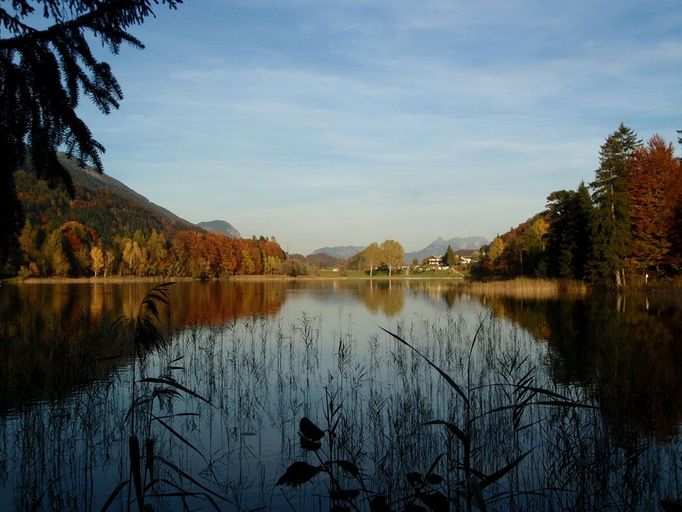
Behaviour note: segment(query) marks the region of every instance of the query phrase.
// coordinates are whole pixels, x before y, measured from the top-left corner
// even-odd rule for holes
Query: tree
[[[600,167],[596,170],[595,179],[590,185],[595,209],[592,226],[593,250],[591,266],[591,278],[596,281],[612,281],[619,287],[624,284],[623,262],[630,250],[630,226],[629,207],[626,192],[625,180],[628,168],[628,160],[641,144],[632,130],[621,123],[618,129],[607,138],[600,150]]]
[[[167,255],[166,240],[163,234],[153,229],[148,239],[146,240],[145,247],[148,254],[148,273],[151,275],[160,275],[163,270],[163,264]]]
[[[98,244],[99,238],[95,231],[80,223],[75,221],[67,221],[59,229],[63,233],[65,240],[64,248],[69,259],[72,274],[77,275],[85,275],[89,274],[92,265],[90,255],[91,246]]]
[[[61,148],[102,172],[103,168],[100,156],[104,149],[77,113],[79,98],[83,93],[105,114],[118,107],[122,97],[122,91],[108,64],[95,58],[91,51],[89,37],[99,38],[115,55],[124,42],[142,50],[143,44],[129,33],[130,27],[141,24],[148,16],[153,15],[152,4],[165,4],[174,9],[183,0],[112,0],[108,1],[76,0],[65,2],[58,0],[15,0],[0,8],[0,25],[8,36],[0,39],[0,175],[0,202],[5,210],[0,217],[0,263],[4,263],[23,223],[21,204],[17,197],[13,174],[24,161],[28,149],[36,171],[53,185],[61,183],[73,194],[73,187],[69,174],[57,159],[56,151]],[[34,28],[33,21],[41,26],[48,24],[47,28]]]
[[[682,200],[682,167],[679,160],[674,156],[672,145],[667,143],[659,136],[655,134],[649,141],[646,147],[638,148],[631,158],[626,183],[629,201],[632,231],[632,249],[629,259],[635,268],[669,272],[677,261],[673,250],[675,225],[678,221],[677,211]]]
[[[102,250],[99,246],[93,246],[90,251],[92,270],[96,278],[103,269],[104,267],[104,254]]]
[[[503,251],[504,251],[505,245],[504,241],[498,235],[491,243],[488,249],[488,253],[487,255],[490,262],[494,264],[498,258],[502,255]]]
[[[444,264],[449,267],[452,267],[457,264],[458,258],[454,251],[450,245],[448,245],[446,252],[443,257]]]
[[[67,255],[64,249],[66,242],[63,232],[59,229],[55,229],[48,236],[42,248],[45,258],[49,261],[53,274],[59,276],[67,276],[71,270],[71,266]]]
[[[592,252],[591,243],[591,228],[592,202],[586,185],[582,182],[576,191],[568,191],[564,190],[553,192],[548,196],[547,213],[549,224],[546,238],[547,244],[545,256],[547,271],[550,277],[567,278],[583,280],[588,278],[587,266]]]
[[[113,250],[108,249],[104,253],[104,257],[103,276],[106,277],[113,272],[116,256]]]
[[[363,269],[369,270],[370,277],[373,277],[373,272],[374,268],[378,267],[382,262],[382,250],[376,242],[373,242],[365,248],[360,254],[360,264]]]
[[[146,265],[147,259],[146,255],[143,250],[139,245],[138,242],[130,238],[124,238],[122,241],[122,257],[123,261],[127,266],[128,273],[131,275],[142,275],[141,269],[142,271]]]
[[[392,275],[393,269],[401,268],[404,264],[404,250],[401,244],[394,240],[385,240],[380,247],[382,264],[388,268],[389,272],[389,277]]]

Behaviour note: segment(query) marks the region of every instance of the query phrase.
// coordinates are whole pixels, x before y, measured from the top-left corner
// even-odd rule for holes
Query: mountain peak
[[[223,234],[231,238],[240,238],[241,236],[238,230],[235,229],[231,224],[224,220],[213,220],[211,221],[206,221],[197,223],[196,225],[201,228],[209,232],[213,232]]]
[[[333,247],[325,247],[317,249],[313,251],[312,255],[324,254],[336,258],[347,259],[353,256],[364,249],[364,246],[335,246]]]
[[[479,249],[483,245],[487,244],[488,240],[484,237],[476,236],[461,238],[456,237],[446,240],[440,236],[420,251],[411,252],[405,254],[405,263],[410,264],[415,257],[419,262],[430,256],[441,256],[447,251],[448,245],[455,251],[464,249],[471,250]]]

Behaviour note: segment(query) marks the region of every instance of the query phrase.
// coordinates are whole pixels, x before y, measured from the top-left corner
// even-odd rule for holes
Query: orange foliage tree
[[[176,261],[171,266],[178,275],[189,275],[195,277],[206,278],[221,277],[237,274],[263,274],[266,269],[266,262],[268,270],[279,266],[279,263],[285,259],[286,255],[276,242],[241,239],[232,239],[221,234],[192,231],[182,231],[177,234],[172,242],[172,252]]]
[[[629,163],[626,182],[632,226],[632,241],[630,263],[634,269],[647,269],[658,272],[667,273],[679,265],[679,256],[673,249],[676,239],[674,234],[680,221],[678,217],[682,195],[682,167],[679,160],[674,156],[672,145],[665,142],[659,135],[654,135],[645,146],[636,150]]]
[[[76,221],[67,221],[59,228],[65,239],[65,245],[66,255],[70,262],[71,272],[77,275],[88,275],[92,272],[91,267],[91,249],[98,244],[99,238],[98,234],[92,229]]]

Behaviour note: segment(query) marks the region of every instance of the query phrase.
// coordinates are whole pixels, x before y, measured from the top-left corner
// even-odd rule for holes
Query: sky
[[[123,47],[119,55],[100,53],[109,62],[125,93],[120,109],[105,117],[84,101],[79,111],[107,151],[103,158],[106,173],[191,222],[226,219],[245,236],[275,236],[286,251],[307,254],[322,246],[361,245],[390,238],[400,241],[407,251],[419,250],[437,237],[496,236],[544,209],[548,193],[593,180],[602,141],[623,122],[645,140],[657,132],[678,149],[676,129],[682,129],[682,7],[677,0],[600,1],[320,0],[188,0],[175,11],[159,6],[155,17],[130,31],[147,46],[143,51]]]

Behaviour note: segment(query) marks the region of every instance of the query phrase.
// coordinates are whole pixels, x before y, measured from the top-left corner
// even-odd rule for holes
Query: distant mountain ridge
[[[365,246],[334,246],[332,247],[325,247],[317,249],[311,253],[311,255],[324,254],[332,257],[346,260],[351,257],[363,250]]]
[[[420,262],[425,258],[434,255],[439,256],[443,255],[447,251],[447,247],[451,246],[454,251],[461,250],[474,250],[478,249],[482,246],[490,243],[486,238],[478,236],[471,237],[457,237],[446,240],[441,237],[439,237],[424,248],[418,251],[414,252],[405,253],[405,263],[410,265],[415,257]]]
[[[211,221],[206,221],[197,223],[196,225],[201,228],[209,232],[213,232],[223,234],[231,238],[241,238],[239,231],[231,225],[231,224],[224,220],[215,220]]]

